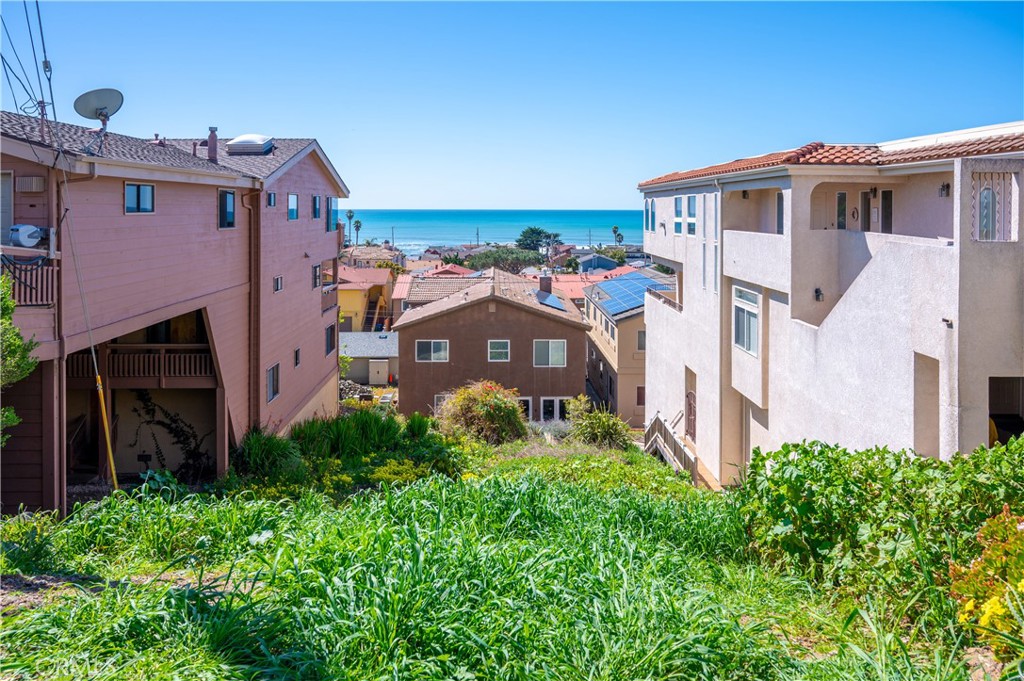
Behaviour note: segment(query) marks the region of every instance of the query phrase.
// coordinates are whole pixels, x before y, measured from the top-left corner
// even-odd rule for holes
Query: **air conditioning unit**
[[[10,238],[12,245],[20,247],[33,248],[48,234],[45,229],[31,225],[19,224],[10,226]]]
[[[16,191],[20,193],[40,193],[45,191],[45,178],[41,176],[18,176],[16,179]]]

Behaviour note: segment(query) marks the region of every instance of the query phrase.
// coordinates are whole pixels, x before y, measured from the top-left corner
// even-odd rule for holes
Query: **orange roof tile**
[[[827,144],[820,142],[813,142],[796,149],[771,153],[691,170],[672,173],[641,182],[637,188],[644,189],[668,183],[787,165],[853,165],[880,166],[931,160],[947,159],[1019,151],[1024,151],[1024,133],[1015,133],[939,144],[923,145],[886,152],[877,144]]]

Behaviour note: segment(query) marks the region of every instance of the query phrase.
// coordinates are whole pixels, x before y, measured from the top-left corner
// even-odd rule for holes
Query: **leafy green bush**
[[[449,434],[456,435],[463,432],[479,440],[492,444],[498,444],[524,438],[528,432],[525,418],[518,402],[518,392],[514,389],[507,389],[493,381],[479,381],[460,388],[441,405],[437,418],[443,430]]]
[[[408,484],[430,475],[432,471],[429,463],[416,463],[408,459],[389,459],[383,465],[376,467],[368,477],[373,482],[393,485],[398,484]]]
[[[755,450],[746,479],[738,491],[753,540],[765,557],[796,566],[819,578],[856,587],[880,586],[895,594],[907,594],[923,588],[930,592],[945,586],[950,562],[967,562],[982,551],[975,534],[983,522],[1007,505],[1012,512],[1024,513],[1024,439],[1013,439],[993,449],[980,448],[971,455],[957,455],[947,462],[881,448],[854,452],[817,442],[786,445],[774,453]],[[943,593],[940,597],[923,599],[919,607],[940,611],[950,606]]]
[[[1024,657],[1024,515],[1012,515],[1007,506],[1002,513],[988,520],[978,533],[978,542],[983,548],[981,555],[967,566],[953,565],[949,573],[952,579],[951,592],[960,607],[959,622],[977,628],[979,636],[1004,658],[1008,659],[1015,655]],[[1019,645],[1014,646],[1014,638]]]
[[[302,461],[295,443],[259,427],[254,427],[247,432],[232,455],[232,464],[239,475],[263,478],[272,478],[299,471],[302,467]]]
[[[414,412],[407,420],[405,426],[405,433],[407,437],[414,440],[421,439],[426,436],[430,428],[431,424],[430,418],[418,412]]]
[[[570,424],[569,437],[579,442],[617,449],[625,449],[631,444],[630,427],[616,415],[603,407],[595,408],[591,401],[583,394],[568,401],[568,415]]]

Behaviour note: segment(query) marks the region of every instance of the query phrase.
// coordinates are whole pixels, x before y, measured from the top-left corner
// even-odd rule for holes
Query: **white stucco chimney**
[[[218,159],[217,154],[217,148],[218,144],[217,139],[217,127],[211,126],[209,129],[210,134],[209,134],[207,142],[208,159],[213,163],[217,163]]]

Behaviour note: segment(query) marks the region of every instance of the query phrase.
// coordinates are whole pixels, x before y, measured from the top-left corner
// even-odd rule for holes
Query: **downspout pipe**
[[[261,214],[259,208],[261,204],[258,200],[254,203],[253,199],[262,195],[262,182],[254,182],[254,188],[242,194],[241,205],[249,212],[249,346],[249,406],[248,421],[251,426],[260,426],[260,356],[261,344],[260,340],[261,272]]]

